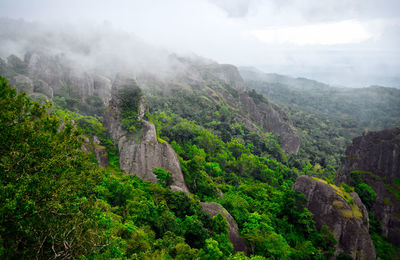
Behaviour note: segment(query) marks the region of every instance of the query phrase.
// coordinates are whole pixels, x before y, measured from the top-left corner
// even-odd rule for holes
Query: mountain
[[[308,159],[314,164],[318,163],[323,166],[331,165],[338,168],[343,160],[345,145],[351,142],[352,138],[362,134],[365,129],[374,130],[379,130],[396,126],[400,124],[400,90],[378,86],[372,86],[364,88],[351,88],[335,87],[312,80],[301,78],[294,78],[281,75],[264,73],[253,68],[240,68],[240,72],[250,89],[254,89],[282,107],[291,119],[302,139],[302,146],[299,152],[301,157]]]
[[[377,220],[366,212],[371,206],[365,195],[347,184],[333,186],[334,175],[347,139],[346,131],[360,129],[358,124],[340,117],[323,118],[321,114],[315,114],[273,101],[257,90],[249,88],[251,82],[244,80],[236,67],[195,56],[181,56],[146,45],[135,37],[110,29],[89,31],[74,29],[56,31],[34,24],[7,20],[1,53],[11,44],[17,52],[0,61],[0,74],[10,79],[0,78],[0,172],[0,181],[4,191],[0,193],[0,257],[6,259],[44,258],[159,259],[346,259],[378,256],[385,259],[394,255],[398,249],[386,241],[384,235],[377,232]],[[325,91],[329,86],[305,79],[285,79],[288,90],[296,84],[305,85],[298,91]],[[286,77],[277,75],[264,77],[282,82]],[[25,45],[33,39],[40,39],[31,46]]]

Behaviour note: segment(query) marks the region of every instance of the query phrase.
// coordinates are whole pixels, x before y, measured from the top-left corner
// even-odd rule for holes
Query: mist
[[[265,72],[315,79],[333,85],[356,87],[365,87],[371,85],[381,85],[400,88],[400,40],[400,21],[399,16],[400,2],[392,0],[386,1],[361,1],[329,0],[322,3],[298,0],[277,1],[238,0],[146,1],[89,1],[65,0],[55,1],[45,0],[35,1],[21,0],[17,1],[3,0],[0,4],[0,17],[7,18],[0,21],[0,56],[4,58],[13,53],[21,57],[28,51],[37,49],[57,55],[63,55],[78,66],[93,70],[103,70],[112,73],[131,71],[156,71],[167,75],[169,70],[179,71],[182,64],[171,60],[172,53],[185,56],[202,57],[238,66],[253,66]]]

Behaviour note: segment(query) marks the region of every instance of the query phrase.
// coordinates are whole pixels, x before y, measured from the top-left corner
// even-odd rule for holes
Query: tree
[[[173,182],[172,173],[168,171],[166,171],[160,168],[155,168],[153,172],[156,175],[158,179],[158,183],[159,183],[164,187],[169,187],[172,183]]]
[[[97,220],[99,216],[95,206],[94,188],[101,174],[97,167],[81,149],[82,144],[79,131],[71,122],[62,122],[56,116],[48,115],[47,110],[49,104],[41,105],[28,99],[24,93],[18,95],[15,89],[8,85],[6,78],[0,77],[0,216],[1,258],[49,258],[53,257],[68,258],[73,258],[99,250],[108,245],[107,237],[101,234]]]

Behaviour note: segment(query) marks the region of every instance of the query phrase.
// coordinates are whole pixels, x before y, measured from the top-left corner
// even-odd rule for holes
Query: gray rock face
[[[94,89],[94,93],[96,93],[102,100],[105,105],[106,106],[107,106],[109,101],[111,98],[111,93],[112,81],[107,78],[102,76],[96,75],[94,77],[94,83],[93,85]]]
[[[73,87],[73,92],[75,92],[75,95],[81,98],[81,100],[85,100],[88,96],[92,96],[94,93],[94,81],[93,77],[89,73],[83,72],[71,71],[71,72],[68,76],[68,83],[72,85]]]
[[[25,76],[21,75],[18,75],[14,77],[11,82],[18,90],[20,92],[24,91],[28,94],[32,94],[34,91],[34,86],[33,81],[29,78]]]
[[[210,64],[205,66],[204,65],[204,70],[200,70],[203,78],[205,77],[211,79],[220,81],[228,85],[237,90],[242,91],[246,90],[246,85],[240,74],[238,70],[235,66],[227,64]]]
[[[89,96],[98,95],[103,101],[106,106],[111,96],[111,81],[105,77],[101,76],[78,69],[73,68],[77,65],[72,63],[62,56],[53,56],[39,52],[30,52],[25,55],[25,63],[27,64],[29,77],[39,84],[35,88],[37,87],[39,91],[34,91],[44,94],[50,98],[53,98],[53,91],[61,89],[67,85],[71,86],[71,94],[84,100]]]
[[[93,153],[98,163],[99,168],[100,167],[107,168],[109,162],[108,158],[108,154],[105,147],[101,145],[100,146],[100,141],[97,136],[93,136],[93,142],[91,143],[89,139],[85,137],[83,141],[83,145],[81,149],[86,153],[94,152]]]
[[[203,209],[203,211],[207,213],[213,217],[219,214],[220,214],[224,217],[228,224],[229,238],[230,242],[233,244],[235,252],[240,251],[246,252],[247,254],[248,250],[247,246],[244,241],[240,236],[238,231],[238,227],[236,222],[234,218],[232,217],[228,211],[219,204],[214,202],[201,202],[201,205]]]
[[[24,59],[28,66],[28,73],[31,78],[38,79],[42,80],[48,84],[53,87],[58,87],[63,79],[66,72],[66,69],[56,57],[51,57],[43,53],[37,52],[31,52],[26,54]]]
[[[109,163],[109,160],[107,151],[105,146],[100,145],[100,141],[98,137],[97,136],[93,136],[93,152],[98,162],[98,166],[100,167],[107,168]]]
[[[365,174],[361,174],[361,179],[367,184],[372,187],[377,194],[376,199],[372,206],[371,210],[377,220],[381,221],[383,234],[389,241],[397,246],[400,246],[400,220],[399,216],[400,208],[400,203],[395,193],[400,191],[399,183],[396,187],[396,179],[400,178],[400,128],[394,128],[376,132],[369,132],[360,137],[354,138],[352,144],[347,147],[345,155],[345,163],[338,171],[336,179],[336,184],[345,183],[350,184],[350,172],[355,170],[366,171]]]
[[[52,99],[53,97],[53,89],[45,82],[41,80],[35,80],[34,83],[34,92],[39,93],[46,95],[49,99]]]
[[[376,255],[375,248],[369,234],[369,225],[368,212],[355,191],[349,194],[342,191],[336,186],[329,184],[322,180],[311,178],[307,176],[302,176],[297,178],[296,182],[292,188],[302,193],[307,197],[307,208],[313,213],[317,228],[320,229],[324,224],[328,227],[338,242],[335,248],[335,254],[337,255],[343,252],[353,257],[353,259],[375,259]]]
[[[267,104],[263,102],[256,104],[245,92],[240,95],[240,101],[242,105],[244,111],[247,115],[250,120],[257,123],[264,131],[274,133],[280,135],[280,142],[282,149],[291,154],[297,154],[301,143],[301,140],[299,136],[297,136],[295,128],[293,126],[291,121],[284,111],[283,111],[276,105],[271,103]]]
[[[157,182],[157,177],[153,172],[155,168],[161,168],[171,172],[173,180],[171,187],[172,190],[181,191],[188,193],[188,189],[185,183],[178,158],[171,146],[167,143],[160,143],[157,139],[155,127],[152,123],[142,119],[145,109],[144,101],[142,100],[139,113],[142,124],[142,128],[133,135],[130,134],[122,128],[122,124],[119,118],[120,114],[118,106],[119,102],[117,91],[120,86],[125,84],[123,79],[117,78],[113,85],[112,92],[112,96],[105,117],[105,125],[112,137],[118,144],[120,155],[120,168],[127,173],[135,174],[142,179],[149,180],[153,182]]]

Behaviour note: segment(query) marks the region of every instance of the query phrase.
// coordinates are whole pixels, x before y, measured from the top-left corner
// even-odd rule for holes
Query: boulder
[[[141,120],[142,127],[133,133],[129,133],[123,129],[120,117],[118,89],[132,81],[120,77],[115,80],[112,89],[112,97],[109,103],[105,117],[104,123],[115,142],[117,143],[120,155],[120,168],[127,173],[135,174],[140,178],[154,182],[157,182],[157,177],[153,172],[155,168],[161,168],[172,173],[172,180],[171,189],[188,193],[189,191],[184,180],[178,157],[170,145],[167,143],[157,139],[156,130],[154,124],[143,119],[146,107],[143,97],[139,106],[139,115],[138,119]]]
[[[226,209],[221,206],[220,204],[213,202],[201,202],[201,205],[203,209],[203,211],[210,215],[212,217],[216,216],[216,215],[220,214],[224,217],[228,224],[229,238],[230,241],[233,245],[235,251],[241,251],[247,253],[248,251],[247,245],[245,244],[244,240],[240,237],[237,224],[235,220]]]
[[[372,260],[376,258],[376,251],[369,234],[369,221],[367,209],[361,201],[357,193],[353,192],[349,194],[338,187],[323,180],[306,176],[299,176],[292,188],[302,193],[307,197],[307,207],[313,215],[316,225],[318,229],[325,225],[329,228],[338,242],[335,248],[335,256],[341,253],[345,253],[353,257],[353,259],[370,259]]]
[[[337,173],[336,182],[337,185],[344,183],[351,185],[351,173],[357,170],[360,175],[362,181],[370,186],[376,192],[377,196],[372,205],[371,210],[375,217],[375,219],[380,221],[382,226],[383,234],[390,242],[397,246],[400,246],[400,219],[399,215],[400,209],[400,203],[398,195],[400,192],[400,186],[399,182],[400,174],[400,128],[393,128],[375,132],[373,131],[365,132],[363,136],[355,138],[347,148],[345,154],[345,162],[340,168]]]

